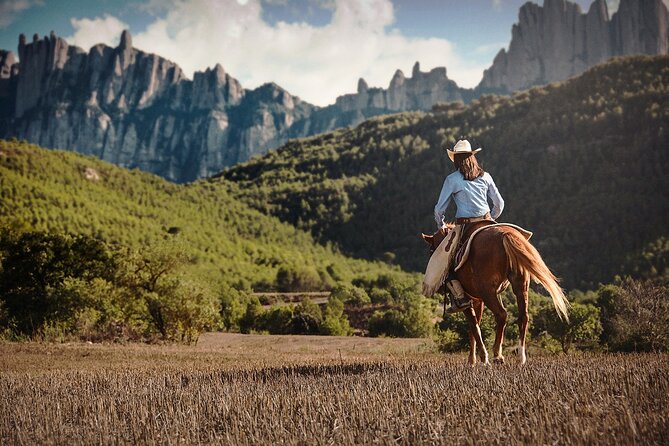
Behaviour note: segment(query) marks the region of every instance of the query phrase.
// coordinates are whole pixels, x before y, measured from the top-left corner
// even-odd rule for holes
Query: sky
[[[117,47],[121,32],[127,28],[133,36],[133,46],[177,62],[188,76],[219,63],[246,88],[254,88],[271,81],[311,103],[323,106],[333,103],[337,96],[356,91],[358,78],[363,77],[370,87],[387,87],[395,71],[399,68],[409,77],[414,63],[418,60],[422,71],[445,65],[449,77],[463,87],[475,87],[499,50],[508,46],[512,25],[517,22],[519,7],[527,0],[129,0],[0,0],[0,48],[16,52],[19,33],[25,33],[30,43],[33,34],[46,35],[52,30],[72,44],[88,49],[97,42]],[[608,0],[610,14],[617,9],[618,0]],[[591,0],[576,0],[586,12]]]

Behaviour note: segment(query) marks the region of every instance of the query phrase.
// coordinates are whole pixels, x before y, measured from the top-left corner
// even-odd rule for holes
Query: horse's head
[[[430,248],[430,253],[434,252],[436,249],[446,236],[450,230],[451,230],[455,227],[455,223],[447,223],[432,235],[421,233],[421,238],[427,243]]]

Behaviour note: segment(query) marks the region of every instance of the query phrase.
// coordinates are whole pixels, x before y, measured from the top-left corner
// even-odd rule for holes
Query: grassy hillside
[[[617,274],[659,275],[669,267],[669,231],[666,226],[669,204],[669,56],[618,59],[592,69],[577,78],[505,97],[485,96],[467,107],[457,104],[438,106],[430,113],[406,113],[372,119],[351,130],[341,130],[312,138],[292,141],[276,151],[223,172],[222,177],[238,183],[232,193],[255,208],[312,232],[320,241],[334,241],[344,252],[360,257],[394,261],[408,269],[421,271],[426,263],[424,247],[416,234],[436,228],[431,214],[444,178],[453,168],[443,149],[464,136],[475,146],[485,148],[478,158],[494,178],[508,205],[500,220],[517,223],[535,232],[533,241],[568,287],[590,287]]]
[[[212,283],[265,288],[274,286],[279,268],[299,272],[315,278],[316,285],[321,286],[351,279],[361,275],[393,272],[406,276],[397,269],[384,264],[348,259],[329,248],[317,244],[310,235],[261,212],[254,210],[243,204],[228,191],[226,182],[219,182],[215,185],[203,182],[185,186],[172,184],[156,176],[138,171],[129,171],[101,161],[69,152],[51,151],[21,142],[0,140],[0,225],[20,226],[29,229],[91,235],[110,242],[137,248],[153,246],[167,238],[179,243],[184,251],[194,259],[190,269],[193,275]]]

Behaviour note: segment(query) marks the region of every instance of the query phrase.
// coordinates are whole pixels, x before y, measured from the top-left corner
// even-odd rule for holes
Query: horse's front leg
[[[483,342],[479,324],[478,324],[475,313],[474,308],[469,308],[464,311],[465,316],[468,322],[470,338],[470,343],[473,338],[475,346],[470,347],[470,364],[475,364],[475,359],[472,363],[471,353],[476,351],[476,347],[478,347],[480,354],[481,360],[485,365],[489,364],[487,351]]]

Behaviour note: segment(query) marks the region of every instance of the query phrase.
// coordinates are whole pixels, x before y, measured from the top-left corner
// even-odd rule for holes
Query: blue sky
[[[25,32],[29,41],[34,33],[45,35],[51,31],[86,49],[97,42],[116,46],[121,30],[127,28],[132,32],[134,47],[158,54],[178,63],[188,75],[219,63],[246,88],[254,88],[265,82],[273,81],[307,101],[320,105],[331,104],[338,95],[355,91],[358,77],[364,77],[370,86],[386,87],[397,68],[409,75],[414,62],[418,60],[423,70],[446,65],[449,77],[465,87],[474,87],[498,51],[509,44],[512,24],[517,21],[518,9],[526,0],[143,0],[0,0],[0,48],[16,51],[18,35]],[[586,12],[590,0],[577,0]],[[613,9],[617,1],[610,0]]]

